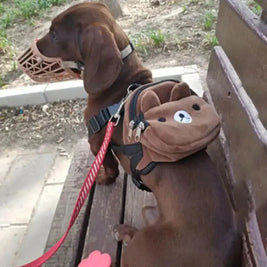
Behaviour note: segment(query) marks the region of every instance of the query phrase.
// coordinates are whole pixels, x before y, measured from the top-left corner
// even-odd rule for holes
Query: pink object
[[[79,267],[110,267],[111,265],[111,257],[109,254],[105,253],[101,254],[101,252],[97,250],[95,251],[93,251],[89,256],[89,257],[83,260],[82,261],[78,266]]]
[[[85,201],[88,196],[92,186],[99,171],[105,157],[109,143],[110,143],[112,134],[114,130],[115,124],[114,122],[109,121],[108,125],[107,125],[105,137],[101,147],[94,161],[84,182],[81,189],[72,214],[67,230],[57,243],[44,254],[42,256],[31,262],[20,267],[38,267],[45,263],[59,248],[64,241],[76,219]],[[94,266],[102,266],[100,265],[91,265]],[[102,265],[107,266],[109,265]]]

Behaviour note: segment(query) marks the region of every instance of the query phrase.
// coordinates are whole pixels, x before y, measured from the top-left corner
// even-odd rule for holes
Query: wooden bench
[[[127,175],[121,170],[115,184],[108,186],[97,185],[93,187],[87,202],[82,209],[78,218],[71,231],[62,246],[58,251],[44,266],[65,266],[77,266],[81,259],[86,257],[94,250],[98,250],[109,253],[112,258],[113,266],[119,266],[121,251],[121,245],[115,239],[112,233],[113,225],[124,222],[141,228],[144,224],[141,215],[141,208],[146,205],[155,205],[155,199],[151,193],[143,192],[137,189]],[[47,242],[46,250],[53,246],[63,234],[67,227],[81,186],[94,159],[89,150],[88,142],[85,139],[80,141],[76,148],[71,164],[56,211]]]
[[[253,196],[255,197],[256,213],[252,210],[249,216],[243,236],[244,258],[244,266],[266,267],[267,263],[264,245],[266,246],[267,230],[267,118],[267,50],[266,0],[257,0],[263,8],[262,20],[254,15],[247,7],[238,0],[221,0],[218,19],[217,34],[220,45],[214,48],[212,52],[207,77],[208,90],[205,97],[214,104],[222,119],[222,131],[220,136],[208,149],[214,160],[225,184],[234,209],[238,212],[242,205],[238,194],[241,190],[242,180],[251,183]],[[120,176],[112,186],[102,186],[96,185],[91,192],[87,202],[63,245],[45,266],[61,266],[68,267],[77,266],[80,261],[96,249],[109,253],[112,257],[113,266],[119,266],[122,247],[120,243],[116,242],[112,234],[113,225],[119,223],[128,223],[137,227],[143,227],[141,212],[142,207],[146,205],[156,205],[152,194],[140,191],[133,184],[130,178],[121,170]],[[81,140],[78,145],[56,211],[47,243],[47,249],[53,246],[63,234],[68,225],[75,202],[84,179],[94,158],[89,151],[87,140]]]
[[[221,173],[236,212],[241,211],[244,203],[240,201],[240,195],[247,194],[242,186],[245,182],[251,186],[252,194],[255,200],[255,208],[256,214],[250,214],[250,220],[247,224],[247,228],[244,234],[244,248],[247,266],[267,266],[266,260],[267,238],[267,114],[267,20],[266,14],[267,8],[267,0],[256,0],[263,8],[261,17],[256,16],[241,0],[220,0],[218,19],[216,34],[220,45],[214,48],[211,55],[207,78],[208,91],[207,97],[215,106],[221,118],[222,124],[222,129],[220,137],[209,149]],[[246,238],[251,235],[256,228],[251,245]]]

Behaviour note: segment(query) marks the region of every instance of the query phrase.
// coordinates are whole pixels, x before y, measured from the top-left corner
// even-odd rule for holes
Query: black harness
[[[151,191],[142,181],[140,175],[146,175],[156,166],[157,162],[152,162],[148,164],[145,168],[141,170],[137,170],[136,167],[142,158],[143,156],[143,151],[141,143],[132,144],[126,145],[117,145],[111,142],[111,149],[116,153],[122,153],[130,158],[130,166],[132,174],[132,181],[139,189],[151,192]],[[95,134],[102,130],[117,111],[122,104],[123,100],[120,101],[120,102],[107,107],[103,109],[96,115],[90,118],[88,124],[88,136],[90,137]],[[139,84],[132,84],[129,88],[130,90],[134,90],[140,86]],[[124,112],[123,108],[120,114],[123,118]]]

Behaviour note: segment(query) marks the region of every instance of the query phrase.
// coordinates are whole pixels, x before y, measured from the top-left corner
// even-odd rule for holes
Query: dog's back
[[[149,175],[142,177],[143,181],[151,188],[157,200],[160,214],[158,221],[153,225],[145,228],[135,234],[125,251],[123,257],[123,266],[133,266],[160,267],[171,266],[176,267],[193,266],[240,266],[241,252],[241,238],[237,233],[233,213],[226,193],[223,186],[222,182],[206,152],[202,151],[175,163],[161,164],[153,171]]]

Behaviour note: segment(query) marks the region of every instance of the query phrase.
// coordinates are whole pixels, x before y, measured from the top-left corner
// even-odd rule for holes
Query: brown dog
[[[48,57],[58,57],[65,61],[77,61],[83,64],[84,68],[84,87],[88,94],[88,102],[84,116],[86,124],[91,117],[98,114],[101,109],[119,101],[126,95],[127,88],[130,84],[135,83],[145,84],[152,81],[152,75],[150,71],[143,66],[135,53],[131,53],[126,59],[122,60],[120,52],[130,43],[128,38],[121,28],[116,22],[104,4],[87,2],[73,6],[56,17],[52,22],[49,33],[39,40],[37,45],[41,53]],[[99,174],[97,180],[101,184],[109,184],[114,182],[119,173],[117,161],[109,149],[103,164],[104,168]],[[104,131],[99,132],[101,133],[92,136],[89,141],[93,154],[96,155],[102,143]]]
[[[135,267],[156,267],[201,266],[205,267],[222,266],[239,266],[241,241],[236,232],[233,214],[221,181],[210,159],[205,151],[201,151],[176,163],[161,163],[147,175],[142,177],[143,183],[152,190],[157,200],[159,212],[159,217],[154,224],[139,231],[133,227],[122,225],[116,226],[117,236],[128,243],[122,258],[122,266]],[[126,59],[122,60],[120,53],[129,43],[128,38],[112,17],[104,5],[97,3],[84,3],[72,7],[55,18],[52,23],[49,33],[36,44],[43,55],[50,57],[59,57],[67,61],[78,61],[84,65],[84,85],[88,95],[88,103],[85,112],[85,121],[88,122],[89,118],[99,113],[102,108],[118,102],[125,96],[127,87],[132,83],[146,84],[152,81],[151,72],[143,67],[135,53],[130,54]],[[104,162],[104,170],[98,178],[98,182],[108,184],[113,182],[118,174],[118,164],[111,151],[109,151]],[[97,153],[103,140],[104,130],[89,138],[92,152]],[[122,127],[119,123],[112,139],[114,143],[122,144]],[[130,173],[128,158],[119,154],[118,157],[125,170]]]

